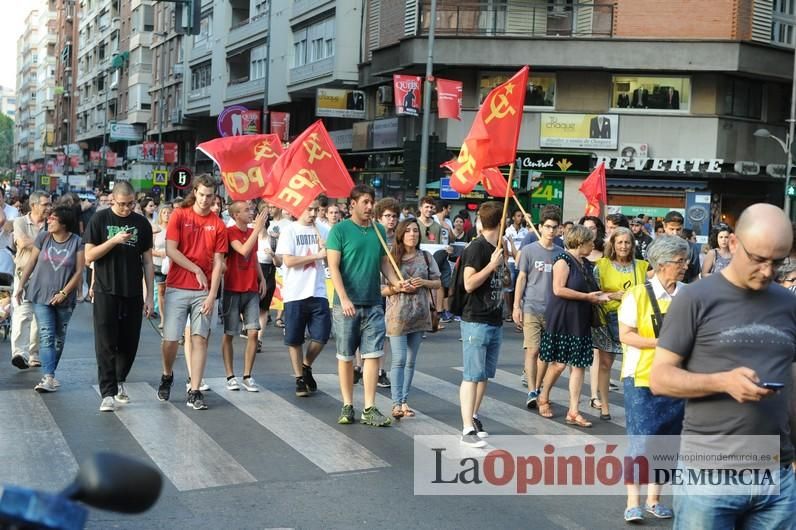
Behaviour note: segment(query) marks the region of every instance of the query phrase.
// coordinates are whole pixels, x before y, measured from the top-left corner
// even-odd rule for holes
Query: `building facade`
[[[38,62],[37,54],[38,50],[38,28],[36,23],[38,19],[38,10],[32,10],[25,19],[23,31],[17,41],[17,103],[14,140],[15,148],[14,160],[19,164],[22,171],[27,172],[28,167],[33,161],[33,152],[35,148],[35,119],[37,66]]]
[[[9,87],[0,86],[0,113],[4,114],[13,120],[15,118],[16,110],[16,93],[14,89]]]

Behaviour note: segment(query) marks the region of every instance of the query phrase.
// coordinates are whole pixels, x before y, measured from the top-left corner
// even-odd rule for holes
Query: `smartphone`
[[[784,383],[772,382],[760,382],[759,385],[760,386],[764,388],[776,391],[784,388]]]

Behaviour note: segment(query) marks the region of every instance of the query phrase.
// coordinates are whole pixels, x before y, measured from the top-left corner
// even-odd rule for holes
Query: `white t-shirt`
[[[505,233],[505,237],[512,240],[517,251],[520,251],[522,246],[522,242],[529,233],[528,229],[522,226],[518,231],[513,225],[508,226]],[[508,263],[514,263],[515,261],[513,255],[508,258]]]
[[[7,233],[4,231],[0,230],[0,272],[4,273],[13,274],[15,268],[13,255],[9,249],[9,248],[13,246],[13,231]],[[3,210],[6,218],[6,222],[13,223],[14,219],[19,218],[19,213],[18,209],[5,203]]]
[[[327,298],[323,260],[316,261],[297,267],[290,267],[284,266],[283,279],[283,285],[281,291],[283,301],[288,302],[306,299],[312,297]],[[295,256],[300,257],[319,253],[318,237],[320,232],[313,226],[306,226],[297,222],[293,222],[286,227],[280,230],[280,235],[275,254],[282,256]]]

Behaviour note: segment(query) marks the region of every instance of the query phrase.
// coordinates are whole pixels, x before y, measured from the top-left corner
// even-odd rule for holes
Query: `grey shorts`
[[[247,331],[260,329],[259,320],[259,304],[260,300],[258,292],[246,292],[242,293],[236,292],[224,291],[223,295],[224,321],[224,330],[225,334],[234,336],[241,332],[241,316],[243,320],[243,329]]]
[[[197,335],[207,338],[210,332],[211,324],[211,315],[202,315],[201,310],[202,304],[208,295],[208,291],[189,290],[167,287],[165,293],[164,309],[165,314],[163,336],[164,341],[177,341],[183,336],[187,318],[190,325],[191,335]]]
[[[333,305],[333,326],[337,350],[336,359],[349,362],[354,360],[357,349],[359,349],[362,359],[383,357],[383,345],[385,334],[384,310],[380,304],[372,306],[355,305],[356,313],[352,318],[344,316],[340,305]]]

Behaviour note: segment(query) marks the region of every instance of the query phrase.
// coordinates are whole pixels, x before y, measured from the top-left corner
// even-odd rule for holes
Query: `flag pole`
[[[394,258],[386,244],[386,243],[377,227],[375,222],[372,221],[372,225],[376,233],[382,247],[387,255],[389,260],[397,275],[400,281],[403,282],[404,278]]]
[[[527,212],[519,201],[516,195],[512,194],[515,201],[520,210],[527,219],[531,228],[536,235],[539,240],[541,240],[541,236],[534,224],[531,216]]]
[[[505,227],[507,213],[509,200],[510,195],[514,196],[512,186],[515,163],[510,166],[509,177],[507,182],[502,215],[500,223],[499,234],[498,249],[503,249],[503,234]]]

